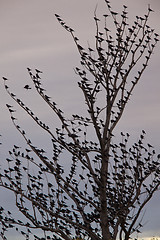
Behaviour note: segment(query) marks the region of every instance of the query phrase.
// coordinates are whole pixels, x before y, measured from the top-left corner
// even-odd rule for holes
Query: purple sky
[[[26,69],[28,67],[33,69],[37,68],[43,71],[44,86],[47,90],[49,95],[62,107],[68,115],[76,112],[76,108],[83,112],[81,105],[81,95],[76,82],[78,78],[74,73],[73,68],[79,65],[79,57],[71,37],[59,24],[54,16],[55,13],[59,14],[75,31],[82,44],[87,47],[87,40],[92,46],[95,32],[93,16],[96,5],[98,2],[97,15],[99,17],[105,13],[105,5],[103,0],[44,0],[0,0],[0,29],[1,33],[0,44],[0,75],[9,78],[9,82],[10,88],[22,98],[47,122],[51,122],[50,113],[45,111],[45,107],[33,93],[32,90],[27,92],[23,88],[25,84],[30,84],[30,79]],[[129,132],[133,137],[133,141],[137,139],[141,130],[144,129],[147,133],[146,139],[155,146],[156,152],[160,151],[160,78],[160,43],[156,48],[149,65],[134,93],[131,100],[128,105],[117,130],[117,135],[121,131]],[[149,25],[156,29],[156,32],[160,34],[160,0],[111,0],[111,4],[116,11],[121,11],[123,3],[128,6],[130,21],[133,21],[135,15],[144,15],[147,11],[148,3],[155,11],[150,18]],[[11,123],[9,115],[5,105],[7,103],[16,106],[7,95],[3,87],[3,82],[0,82],[0,94],[1,98],[0,105],[1,112],[0,123],[0,132],[3,136],[2,162],[7,151],[16,141],[20,143],[22,139],[16,131]],[[160,236],[160,194],[158,194],[148,206],[144,219],[147,223],[144,228],[143,234],[139,235],[140,238],[156,236]],[[41,134],[38,129],[34,128],[27,116],[20,111],[17,112],[22,126],[28,127],[28,134],[32,133],[35,140],[41,138]],[[6,199],[4,194],[2,202]],[[39,141],[40,143],[44,141],[44,138]],[[54,122],[53,127],[56,122],[53,117]],[[11,201],[7,203],[11,206]]]

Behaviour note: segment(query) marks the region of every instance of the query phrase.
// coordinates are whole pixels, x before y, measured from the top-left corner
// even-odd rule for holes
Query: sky
[[[27,92],[23,87],[27,84],[32,85],[26,68],[29,67],[34,70],[36,68],[43,71],[43,81],[48,93],[68,115],[75,113],[77,109],[83,112],[81,101],[82,96],[77,86],[78,77],[75,74],[73,69],[79,65],[79,56],[76,48],[69,33],[64,30],[57,21],[54,15],[56,13],[60,15],[75,32],[80,39],[82,45],[87,47],[88,42],[92,44],[95,33],[95,28],[93,19],[94,11],[97,4],[97,16],[100,17],[106,12],[105,5],[103,0],[27,0],[0,0],[0,30],[1,34],[0,41],[0,78],[7,77],[10,88],[29,105],[47,122],[51,122],[55,127],[57,123],[56,119],[50,117],[50,112],[46,111],[45,105],[35,95],[32,90]],[[154,145],[157,152],[160,151],[160,139],[159,135],[160,131],[160,78],[160,43],[155,50],[149,65],[142,77],[141,81],[135,90],[131,100],[128,105],[117,130],[117,136],[121,130],[129,132],[135,141],[143,128],[146,132],[147,141]],[[3,147],[0,153],[0,160],[2,165],[7,152],[16,142],[21,143],[21,138],[12,124],[7,110],[5,104],[7,103],[17,107],[7,95],[4,89],[3,81],[0,81],[0,133],[2,136]],[[149,25],[156,29],[156,32],[160,34],[160,0],[111,0],[111,4],[115,11],[121,11],[123,3],[128,6],[130,21],[133,21],[135,15],[144,15],[147,11],[148,3],[154,11],[150,17]],[[147,237],[160,236],[160,195],[158,192],[150,204],[147,207],[145,217],[146,224],[143,230],[143,234],[139,235],[140,239]],[[22,111],[16,111],[22,126],[25,126],[34,139],[39,141],[39,143],[44,143],[45,138],[39,130],[37,130]],[[8,199],[8,195],[4,193],[2,198],[0,204],[7,201],[8,206],[12,208],[12,201]]]

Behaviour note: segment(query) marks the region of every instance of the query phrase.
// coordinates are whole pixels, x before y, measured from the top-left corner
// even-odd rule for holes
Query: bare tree
[[[137,142],[131,145],[129,141],[130,137],[128,133],[121,133],[121,142],[116,142],[114,131],[133,92],[147,66],[158,40],[158,35],[147,24],[149,16],[152,10],[148,6],[148,13],[142,17],[137,16],[133,24],[129,27],[128,20],[127,8],[124,4],[121,16],[112,10],[109,1],[105,0],[109,14],[104,15],[104,29],[100,29],[100,22],[95,13],[94,18],[96,28],[95,47],[86,49],[79,44],[79,40],[72,29],[56,14],[58,21],[71,35],[79,52],[81,67],[76,67],[75,72],[80,78],[78,85],[83,94],[88,115],[84,117],[77,114],[72,115],[70,119],[67,119],[61,109],[51,99],[46,93],[41,82],[41,71],[28,69],[29,74],[36,91],[58,118],[61,126],[60,128],[55,128],[55,132],[51,131],[50,127],[41,121],[26,104],[8,89],[7,78],[3,78],[6,91],[11,97],[41,129],[49,135],[52,143],[53,151],[52,158],[46,156],[45,149],[39,149],[32,141],[18,124],[13,107],[7,104],[14,125],[24,139],[28,147],[24,152],[19,146],[14,145],[13,150],[9,151],[10,157],[6,159],[9,167],[0,173],[0,185],[15,195],[17,211],[21,212],[25,217],[26,221],[18,220],[14,218],[1,207],[0,212],[0,219],[2,228],[1,235],[2,239],[6,239],[5,232],[16,225],[17,232],[20,227],[26,227],[27,231],[20,231],[28,240],[34,229],[40,229],[45,233],[43,238],[34,235],[35,239],[62,239],[69,240],[76,236],[83,239],[99,240],[122,239],[128,240],[134,232],[140,232],[142,225],[143,209],[158,189],[160,184],[160,163],[153,147],[149,144],[144,144],[145,131],[143,129]],[[108,17],[112,17],[115,30],[115,34],[108,29],[107,22]],[[65,157],[70,171],[65,173],[64,163]],[[26,90],[30,89],[30,85],[25,85]],[[33,174],[32,167],[35,169]]]

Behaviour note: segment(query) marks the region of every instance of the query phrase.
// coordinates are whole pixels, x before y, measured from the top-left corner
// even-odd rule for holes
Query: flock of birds
[[[6,182],[2,180],[1,183],[4,187],[12,190],[21,197],[17,200],[17,205],[20,211],[26,216],[38,227],[54,227],[60,233],[70,234],[73,226],[78,233],[85,231],[100,239],[99,229],[101,208],[100,207],[99,196],[101,188],[102,154],[101,148],[103,139],[106,144],[110,141],[110,148],[105,157],[110,160],[106,180],[106,188],[108,219],[111,231],[111,236],[116,230],[116,225],[120,219],[123,232],[129,231],[129,226],[131,222],[137,219],[136,206],[142,206],[140,195],[136,195],[142,188],[146,195],[146,199],[151,196],[159,183],[159,177],[160,173],[159,164],[160,154],[155,157],[156,152],[151,144],[143,145],[145,131],[143,130],[138,141],[128,149],[129,134],[121,133],[122,142],[116,144],[111,141],[113,138],[113,130],[121,116],[134,87],[137,83],[147,65],[154,48],[158,40],[158,34],[154,33],[153,42],[151,44],[151,37],[155,31],[145,24],[151,11],[154,11],[148,6],[148,14],[143,17],[137,17],[132,27],[127,29],[127,34],[124,40],[122,37],[128,25],[127,20],[127,6],[123,4],[122,21],[121,25],[117,19],[118,12],[112,11],[109,0],[105,0],[116,27],[116,37],[117,45],[110,34],[110,30],[105,26],[105,34],[99,31],[98,24],[100,20],[95,14],[94,19],[97,27],[96,42],[96,49],[89,47],[88,52],[79,44],[79,40],[74,34],[74,30],[67,26],[57,13],[56,16],[61,25],[72,35],[81,57],[82,70],[78,67],[74,70],[80,76],[79,86],[83,91],[88,108],[89,117],[84,118],[76,114],[72,115],[72,120],[65,119],[62,112],[57,106],[55,102],[51,102],[51,98],[45,94],[41,82],[41,77],[42,71],[35,69],[35,76],[31,69],[27,68],[36,89],[41,96],[58,116],[62,126],[63,127],[55,129],[55,134],[52,133],[49,127],[42,122],[15,94],[10,92],[7,83],[7,78],[3,77],[5,89],[8,93],[31,117],[38,125],[50,135],[53,148],[53,155],[52,160],[47,158],[45,149],[35,147],[25,133],[16,122],[15,111],[11,105],[7,104],[6,105],[11,115],[11,118],[18,131],[22,134],[30,149],[26,148],[25,152],[21,152],[20,147],[15,144],[12,151],[9,151],[10,158],[7,158],[8,168],[4,170],[4,174],[0,175],[1,179],[6,178]],[[120,94],[120,98],[117,102],[116,106],[112,106],[111,116],[115,116],[115,108],[118,109],[116,118],[110,118],[110,129],[107,129],[107,136],[102,137],[102,132],[105,128],[105,121],[99,117],[104,111],[105,113],[108,106],[94,108],[97,98],[103,87],[106,91],[108,100],[107,104],[112,102],[119,90]],[[138,61],[135,56],[140,47],[140,57],[148,49],[142,69],[134,79],[129,90],[126,89],[127,77],[134,64]],[[60,164],[60,157],[65,149],[71,155],[70,172],[65,175],[63,164]],[[87,129],[92,125],[95,125],[97,135],[99,142],[87,139],[88,135]],[[32,174],[27,166],[22,165],[22,158],[36,165],[38,169],[37,175]],[[131,53],[132,59],[128,69],[122,69],[121,67],[125,62],[129,53]],[[11,225],[15,223],[30,228],[29,222],[26,226],[23,222],[13,220],[10,216],[6,219]],[[30,201],[33,205],[33,214],[30,215],[28,207],[25,207],[25,201]],[[55,176],[56,187],[46,178],[46,174]],[[136,42],[136,38],[140,29],[143,29],[143,40]],[[130,231],[139,233],[142,225],[141,222]],[[33,157],[30,155],[33,151],[39,159],[41,164],[37,164]],[[28,182],[26,186],[22,184],[24,175],[28,177]],[[33,89],[28,83],[24,87],[25,91]],[[150,184],[145,183],[148,176],[152,176],[152,180]],[[92,82],[87,76],[88,70],[94,78]],[[104,41],[107,45],[107,51],[103,45]],[[37,216],[41,216],[41,220],[37,221]],[[95,52],[97,52],[98,58],[94,57]],[[110,15],[104,14],[105,19]],[[43,179],[47,179],[45,184]],[[73,201],[72,206],[69,201]],[[0,213],[4,211],[0,208]],[[135,45],[135,49],[131,48]]]

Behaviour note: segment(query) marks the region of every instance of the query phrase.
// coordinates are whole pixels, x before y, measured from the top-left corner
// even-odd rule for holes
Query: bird
[[[107,14],[102,15],[105,17],[106,17],[110,16]]]
[[[160,39],[154,38],[155,42],[158,42],[159,40]]]
[[[14,107],[8,104],[6,104],[7,108],[9,108]]]
[[[96,21],[100,21],[101,20],[96,17],[94,17],[95,22]]]
[[[125,136],[126,135],[122,132],[121,131],[121,136]]]
[[[27,90],[31,89],[31,88],[28,84],[23,87]]]
[[[34,70],[39,74],[39,73],[43,73],[43,72],[37,69]]]
[[[95,51],[93,49],[89,47],[88,49],[90,52]]]
[[[154,33],[154,34],[157,38],[159,35],[160,34]]]
[[[148,11],[150,12],[154,12],[150,7],[150,3],[148,6]]]
[[[142,133],[145,134],[146,134],[145,130],[142,130]]]
[[[8,79],[6,77],[2,77],[4,81],[7,81]]]
[[[148,143],[149,144],[147,144],[149,148],[153,148],[153,146],[152,145]]]
[[[78,44],[77,45],[77,46],[80,51],[84,50],[84,48]]]
[[[55,14],[56,17],[61,17],[57,14]]]
[[[111,14],[114,15],[118,15],[118,13],[113,11],[111,11]]]

